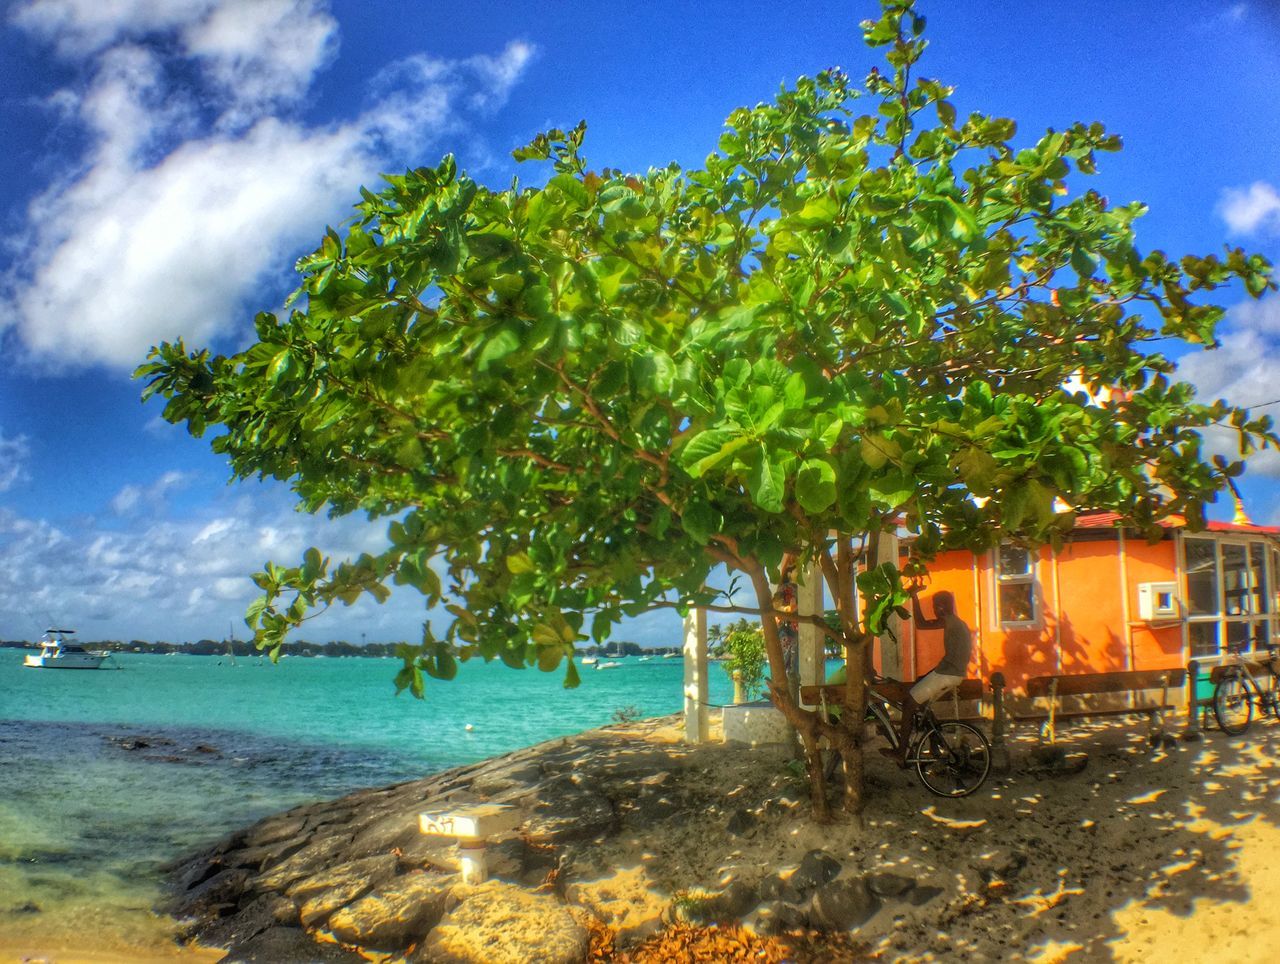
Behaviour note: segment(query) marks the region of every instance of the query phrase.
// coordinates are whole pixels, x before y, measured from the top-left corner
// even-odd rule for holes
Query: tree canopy
[[[656,608],[701,604],[762,617],[774,680],[784,676],[769,588],[786,553],[821,570],[840,616],[834,634],[855,666],[904,594],[897,566],[867,567],[878,533],[904,528],[922,558],[945,548],[1062,540],[1080,510],[1111,509],[1142,531],[1177,513],[1193,527],[1241,463],[1207,459],[1200,429],[1225,424],[1237,431],[1241,455],[1276,441],[1268,421],[1220,402],[1198,403],[1159,343],[1212,346],[1223,311],[1202,296],[1231,283],[1256,296],[1272,286],[1268,262],[1240,250],[1177,258],[1135,244],[1141,203],[1115,204],[1081,184],[1121,139],[1094,122],[1023,138],[1012,119],[957,113],[945,83],[916,76],[925,25],[912,0],[884,0],[881,16],[862,27],[886,62],[859,81],[836,69],[801,79],[765,104],[735,110],[701,169],[668,166],[634,174],[588,164],[584,126],[542,134],[515,157],[537,163],[546,183],[491,189],[459,172],[451,156],[362,191],[353,221],[297,264],[303,278],[289,316],[257,315],[255,344],[229,357],[163,343],[137,373],[195,435],[217,426],[212,444],[239,476],[285,479],[305,510],[389,519],[382,552],[335,564],[312,549],[297,566],[268,565],[255,578],[265,594],[247,614],[260,645],[273,648],[316,607],[410,586],[450,614],[404,656],[400,682],[421,695],[423,674],[452,677],[457,657],[566,669],[566,685],[575,685],[574,641],[606,638],[620,619]],[[814,718],[777,685],[772,694],[813,750],[820,735],[854,748],[861,737]],[[740,574],[750,588],[727,597],[704,588],[715,566]],[[860,674],[851,670],[846,719],[861,719]]]

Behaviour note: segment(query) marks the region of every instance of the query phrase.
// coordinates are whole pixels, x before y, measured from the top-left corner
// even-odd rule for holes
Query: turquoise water
[[[452,683],[430,681],[425,701],[394,695],[395,661],[379,659],[285,659],[275,665],[257,659],[129,654],[112,657],[120,669],[77,672],[23,669],[21,651],[0,649],[0,946],[47,944],[91,928],[108,945],[138,951],[164,939],[166,926],[147,912],[158,893],[160,863],[268,813],[360,787],[404,780],[610,722],[621,708],[649,716],[677,712],[682,705],[682,661],[627,658],[615,670],[582,670],[582,686],[563,690],[560,673],[512,670],[499,664],[466,664]],[[724,672],[712,666],[711,702],[727,703],[731,688]]]

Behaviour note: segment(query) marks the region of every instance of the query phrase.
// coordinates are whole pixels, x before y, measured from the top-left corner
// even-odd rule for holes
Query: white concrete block
[[[753,746],[789,743],[790,739],[790,727],[782,713],[768,701],[723,707],[723,738],[726,743],[743,743]]]
[[[420,831],[425,834],[447,836],[467,840],[483,840],[509,832],[517,828],[524,821],[521,812],[512,806],[501,804],[476,804],[452,809],[422,812],[419,816]]]

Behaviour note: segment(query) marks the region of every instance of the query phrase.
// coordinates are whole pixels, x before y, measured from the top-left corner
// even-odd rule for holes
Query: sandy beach
[[[327,853],[321,870],[269,860],[250,873],[238,906],[259,906],[265,894],[295,908],[319,932],[338,925],[303,899],[342,878],[344,863],[379,859],[342,841],[398,841],[394,883],[434,874],[447,887],[456,863],[456,848],[412,839],[414,802],[491,800],[529,808],[529,819],[494,869],[501,886],[565,908],[581,923],[593,917],[590,960],[650,961],[669,924],[687,918],[689,906],[735,897],[740,922],[762,935],[779,930],[767,892],[773,876],[795,883],[816,852],[834,868],[835,883],[866,881],[872,901],[852,935],[860,949],[838,959],[920,960],[1143,961],[1178,955],[1224,962],[1270,961],[1280,926],[1280,872],[1270,861],[1280,850],[1280,805],[1275,758],[1280,727],[1267,723],[1236,739],[1211,731],[1199,743],[1178,739],[1181,721],[1171,721],[1167,739],[1153,749],[1142,719],[1061,730],[1058,744],[1078,773],[1036,765],[1034,732],[1015,733],[1011,766],[969,799],[943,800],[929,796],[913,776],[878,758],[871,760],[865,825],[842,819],[824,827],[811,822],[801,782],[777,749],[682,744],[671,719],[593,731],[430,778],[283,815],[249,833],[272,834],[281,821],[317,826],[297,839],[304,852]],[[212,868],[243,867],[264,852],[241,839],[218,850]],[[760,959],[786,959],[774,937],[759,937]],[[370,892],[357,886],[330,903],[334,906]],[[801,896],[814,925],[818,897]],[[417,948],[419,936],[407,948],[387,959],[400,959]],[[107,960],[68,954],[55,960]]]

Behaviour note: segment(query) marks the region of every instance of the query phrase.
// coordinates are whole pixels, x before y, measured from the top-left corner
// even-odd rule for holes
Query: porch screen
[[[1274,550],[1269,553],[1265,543],[1225,538],[1188,538],[1184,540],[1190,655],[1196,658],[1224,656],[1224,647],[1235,649],[1258,649],[1271,641],[1270,623],[1275,604],[1269,589],[1275,576],[1268,563],[1268,556],[1275,558]]]

